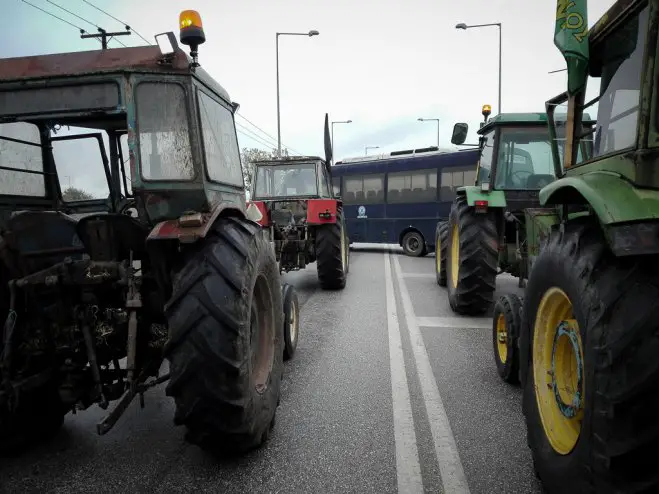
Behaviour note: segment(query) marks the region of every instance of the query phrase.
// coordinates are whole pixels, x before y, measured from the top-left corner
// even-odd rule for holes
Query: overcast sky
[[[280,38],[281,128],[283,144],[302,154],[323,155],[323,115],[328,112],[332,121],[352,119],[354,123],[335,126],[335,159],[364,154],[364,146],[381,146],[370,153],[436,145],[436,122],[417,122],[417,117],[440,118],[440,145],[449,146],[452,126],[457,120],[470,123],[468,142],[475,142],[482,104],[491,103],[493,114],[497,114],[498,68],[498,32],[496,27],[455,30],[456,23],[477,24],[502,22],[503,30],[502,106],[504,111],[544,111],[544,101],[566,90],[566,73],[547,74],[566,65],[553,43],[555,1],[497,0],[307,0],[89,0],[93,4],[128,23],[150,41],[158,32],[173,31],[178,35],[178,13],[186,8],[200,11],[207,40],[200,48],[200,63],[241,105],[239,113],[271,135],[267,136],[238,117],[240,147],[277,147],[275,33],[319,30],[319,37],[287,36]],[[94,40],[81,40],[76,29],[43,13],[19,0],[1,0],[4,10],[0,26],[0,57],[8,57],[96,49],[100,44]],[[122,30],[123,26],[81,0],[51,0],[108,30]],[[93,33],[95,28],[74,17],[45,0],[27,0]],[[589,0],[589,26],[593,24],[614,0]],[[119,38],[127,45],[146,44],[137,35]]]

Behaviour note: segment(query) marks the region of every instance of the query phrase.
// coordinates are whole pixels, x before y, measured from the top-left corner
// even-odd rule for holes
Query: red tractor
[[[286,158],[255,162],[254,177],[249,214],[266,230],[266,234],[274,247],[280,271],[285,272],[303,269],[312,262],[316,262],[319,281],[323,289],[340,289],[345,288],[349,264],[349,243],[341,200],[332,193],[329,159],[324,160],[318,157],[286,157]]]

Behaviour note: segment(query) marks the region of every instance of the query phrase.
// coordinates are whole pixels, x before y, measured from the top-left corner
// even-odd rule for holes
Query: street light
[[[278,144],[278,149],[277,156],[281,158],[281,137],[280,114],[280,101],[279,78],[279,36],[306,36],[310,37],[319,35],[319,31],[315,30],[311,30],[306,33],[284,32],[276,32],[276,74],[277,84],[276,82],[277,90],[277,122]]]
[[[432,121],[438,122],[437,123],[437,146],[439,149],[439,134],[440,132],[439,119],[435,118],[418,118],[417,120],[421,122]]]
[[[335,124],[347,124],[352,123],[352,120],[347,120],[345,121],[335,121],[331,122],[331,141],[332,155],[334,155],[334,143],[333,132],[333,128]]]
[[[368,150],[371,149],[379,149],[379,146],[366,146],[365,149],[365,156],[369,155],[368,154]]]
[[[501,88],[502,66],[502,23],[493,23],[474,25],[467,25],[464,23],[460,23],[455,26],[456,29],[460,29],[465,30],[471,28],[475,28],[493,26],[497,26],[499,29],[499,72],[498,95],[498,113],[501,113]]]

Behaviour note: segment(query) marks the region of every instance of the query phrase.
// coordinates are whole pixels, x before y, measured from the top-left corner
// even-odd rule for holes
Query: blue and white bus
[[[428,148],[395,152],[365,157],[344,159],[332,166],[332,177],[334,192],[343,198],[344,212],[351,243],[381,243],[401,245],[407,255],[422,256],[434,248],[434,235],[437,221],[448,218],[456,187],[475,184],[479,149],[451,150],[442,150],[436,147]]]

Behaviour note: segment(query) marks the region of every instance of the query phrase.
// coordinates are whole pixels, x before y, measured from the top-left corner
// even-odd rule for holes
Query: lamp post
[[[379,146],[366,146],[365,149],[365,156],[369,155],[368,154],[368,150],[371,149],[379,149]]]
[[[474,28],[494,26],[498,27],[499,31],[499,67],[498,90],[498,113],[502,113],[501,104],[501,85],[502,71],[502,23],[493,23],[474,25],[467,25],[464,23],[460,23],[455,26],[456,29],[460,29],[465,30],[470,28]]]
[[[335,124],[347,124],[352,123],[352,120],[348,120],[344,121],[335,121],[331,122],[331,139],[332,155],[334,155],[334,146],[333,129]]]
[[[418,118],[417,120],[421,122],[431,121],[435,121],[437,124],[437,146],[439,149],[439,136],[440,130],[439,119],[437,118]]]
[[[277,122],[278,144],[277,158],[281,158],[281,136],[280,113],[280,101],[279,78],[279,36],[306,36],[310,37],[319,35],[318,30],[311,30],[306,33],[282,32],[276,32],[276,78],[277,100]]]

